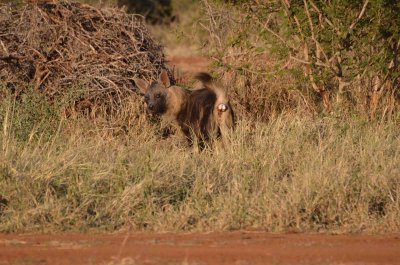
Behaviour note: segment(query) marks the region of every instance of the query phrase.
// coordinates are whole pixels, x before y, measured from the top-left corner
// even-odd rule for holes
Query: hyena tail
[[[213,77],[207,73],[203,72],[201,72],[197,74],[196,73],[195,78],[200,81],[201,81],[204,87],[211,90],[215,93],[217,97],[216,106],[218,106],[221,104],[229,105],[229,101],[227,96],[225,90],[218,85],[215,81]]]
[[[232,109],[227,95],[225,89],[220,86],[214,79],[214,78],[207,73],[202,72],[195,75],[196,79],[202,82],[203,86],[208,89],[213,91],[216,95],[217,99],[216,98],[215,109],[216,109],[215,113],[215,117],[219,124],[222,134],[226,134],[228,129],[229,130],[233,129],[235,124],[234,118],[234,113]]]

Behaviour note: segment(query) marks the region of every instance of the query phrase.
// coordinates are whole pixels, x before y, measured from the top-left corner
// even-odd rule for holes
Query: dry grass
[[[273,65],[275,58],[266,65],[260,64],[269,51],[261,52],[256,47],[239,55],[237,47],[225,49],[225,44],[220,47],[225,57],[215,57],[216,69],[227,82],[240,118],[230,146],[223,152],[211,149],[198,153],[179,145],[179,138],[162,139],[158,124],[149,121],[142,113],[143,109],[137,98],[127,97],[111,116],[102,108],[96,118],[86,118],[72,111],[66,115],[65,109],[69,101],[61,96],[59,104],[52,104],[39,92],[27,89],[17,100],[5,87],[1,86],[0,124],[0,231],[16,231],[113,230],[127,228],[136,230],[175,231],[199,230],[204,231],[252,228],[273,231],[396,232],[400,230],[400,156],[399,117],[393,117],[383,122],[372,122],[356,115],[339,118],[333,115],[316,115],[316,107],[307,104],[312,96],[306,86],[295,87],[284,69],[265,78],[255,73]],[[218,35],[211,35],[209,42],[218,41]],[[214,42],[207,47],[216,47]]]
[[[1,115],[2,135],[0,139],[0,212],[1,218],[0,231],[50,231],[98,229],[111,230],[129,227],[136,230],[176,231],[191,230],[224,230],[254,228],[270,231],[358,231],[379,232],[398,231],[400,227],[400,184],[399,179],[400,141],[397,122],[372,123],[357,119],[342,120],[331,117],[312,118],[298,115],[282,115],[267,123],[250,123],[240,120],[232,143],[224,153],[209,149],[201,153],[195,153],[178,145],[174,139],[162,139],[157,133],[157,126],[149,124],[141,115],[133,119],[123,133],[95,122],[79,118],[72,120],[55,119],[52,127],[46,125],[46,120],[37,121],[34,128],[20,126],[19,121],[26,118],[16,109],[25,107],[10,99],[2,103]],[[21,130],[29,130],[29,133],[20,133]],[[29,135],[19,139],[17,135]]]

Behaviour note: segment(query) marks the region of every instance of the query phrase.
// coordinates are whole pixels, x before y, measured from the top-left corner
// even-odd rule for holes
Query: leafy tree
[[[392,100],[399,92],[399,68],[398,64],[400,43],[400,2],[393,0],[281,0],[274,3],[279,5],[289,28],[277,31],[267,24],[267,29],[282,41],[290,50],[289,55],[292,59],[304,65],[304,72],[315,91],[321,95],[326,110],[330,111],[333,94],[339,103],[345,98],[356,101],[369,109],[371,116],[374,116],[381,99],[389,96]],[[276,16],[275,21],[283,18]],[[394,106],[386,106],[392,110]]]

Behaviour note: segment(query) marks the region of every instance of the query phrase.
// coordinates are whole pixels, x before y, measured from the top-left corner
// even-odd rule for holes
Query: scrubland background
[[[167,55],[202,56],[210,60],[209,70],[226,86],[237,115],[237,128],[224,152],[208,148],[200,154],[181,146],[177,137],[163,138],[161,125],[147,118],[138,96],[126,101],[111,117],[108,112],[92,114],[71,111],[69,98],[59,98],[56,104],[38,90],[30,88],[17,98],[5,85],[1,84],[0,124],[2,129],[0,139],[0,232],[30,231],[84,231],[92,229],[112,231],[122,229],[154,231],[175,231],[253,229],[269,231],[291,231],[368,232],[379,233],[400,231],[400,128],[399,95],[400,4],[393,0],[357,1],[338,0],[334,1],[205,1],[174,0],[160,13],[146,13],[148,26],[155,40],[164,45]],[[117,4],[112,1],[88,1],[99,8]],[[191,80],[177,80],[190,86]]]

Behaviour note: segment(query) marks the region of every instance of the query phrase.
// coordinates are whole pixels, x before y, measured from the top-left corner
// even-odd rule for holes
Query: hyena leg
[[[225,112],[217,112],[216,118],[220,133],[221,137],[222,148],[224,148],[225,149],[229,147],[231,143],[231,139],[233,131],[234,126],[233,121],[233,117],[231,112],[229,109]]]

